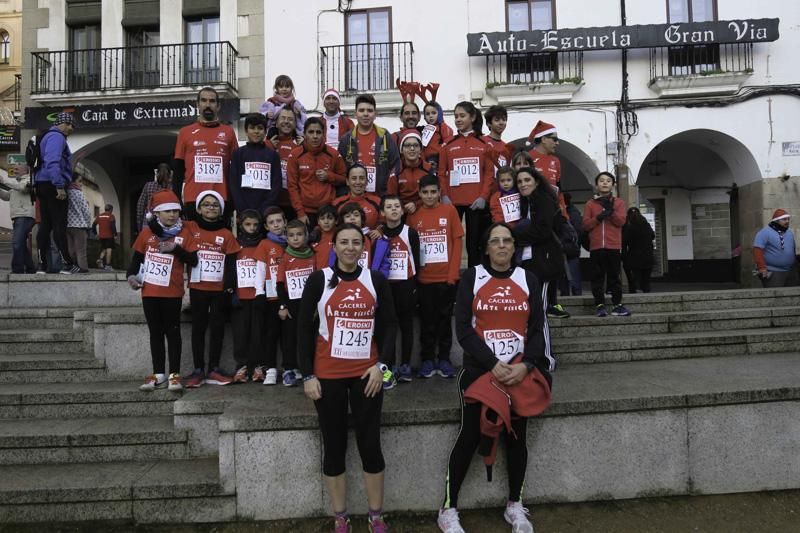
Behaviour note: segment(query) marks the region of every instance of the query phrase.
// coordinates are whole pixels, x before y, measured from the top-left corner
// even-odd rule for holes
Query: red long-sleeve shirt
[[[439,163],[439,176],[444,178],[441,184],[442,194],[449,197],[453,204],[457,206],[469,206],[478,198],[483,198],[488,204],[492,191],[494,179],[494,152],[490,145],[472,133],[468,135],[458,135],[441,148]],[[453,174],[454,169],[458,169],[458,180]]]
[[[345,184],[345,175],[346,171],[345,162],[337,151],[323,144],[316,148],[311,148],[307,143],[294,149],[291,153],[287,162],[288,184],[290,201],[298,216],[304,216],[308,213],[315,213],[319,207],[332,202],[335,197],[335,185]],[[327,181],[322,182],[315,176],[318,169],[326,170],[328,174]]]

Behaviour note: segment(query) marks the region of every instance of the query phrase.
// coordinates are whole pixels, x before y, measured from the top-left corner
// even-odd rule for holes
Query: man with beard
[[[220,107],[220,101],[217,91],[210,87],[204,87],[198,92],[197,101],[198,117],[196,122],[182,128],[179,132],[176,144],[173,162],[173,189],[183,201],[186,220],[196,220],[197,214],[195,205],[198,192],[212,190],[220,194],[224,201],[228,199],[227,177],[231,155],[238,145],[234,130],[229,126],[219,122],[218,114]],[[231,215],[229,202],[228,208],[222,216],[227,221]]]
[[[410,130],[417,130],[421,135],[422,131],[422,128],[418,126],[421,116],[418,105],[415,102],[412,101],[404,103],[401,109],[399,118],[400,118],[402,125],[401,129],[393,134],[393,138],[397,146],[399,147],[402,134]]]
[[[782,287],[798,285],[798,276],[796,264],[796,252],[794,236],[789,228],[791,217],[789,213],[782,209],[777,209],[773,214],[769,224],[757,233],[753,242],[753,255],[757,273],[764,287]]]

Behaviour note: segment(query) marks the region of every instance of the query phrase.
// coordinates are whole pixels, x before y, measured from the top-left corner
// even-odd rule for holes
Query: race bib
[[[394,250],[389,253],[389,271],[388,280],[404,280],[408,279],[408,251]]]
[[[168,287],[170,283],[171,273],[173,265],[174,256],[170,254],[147,252],[145,257],[144,270],[144,282],[163,287]]]
[[[448,248],[447,237],[444,231],[438,232],[432,232],[422,233],[419,235],[420,241],[420,261],[422,265],[434,263],[448,263]]]
[[[523,261],[527,260],[532,259],[532,248],[531,246],[527,246],[523,248],[521,259]]]
[[[367,250],[363,250],[361,255],[359,259],[358,260],[358,264],[362,269],[367,270],[369,269],[369,251]]]
[[[198,183],[223,183],[223,160],[221,156],[202,156],[198,155],[194,157],[194,181]]]
[[[256,260],[251,258],[252,259],[241,259],[236,261],[237,279],[237,286],[240,288],[256,288]]]
[[[241,187],[266,190],[271,190],[271,164],[262,162],[245,162],[245,172],[242,176],[241,181]]]
[[[511,330],[507,329],[501,330],[490,330],[484,331],[484,341],[498,359],[504,363],[507,363],[513,359],[515,355],[522,352],[523,344],[523,337]]]
[[[372,166],[367,166],[367,180],[366,191],[371,192],[376,192],[376,167]]]
[[[308,267],[306,268],[286,271],[286,278],[287,290],[289,295],[289,299],[292,300],[301,299],[306,282],[309,276],[313,271],[313,267]]]
[[[277,298],[276,280],[278,273],[278,265],[274,266],[269,266],[269,277],[265,281],[265,294],[267,298]]]
[[[284,190],[288,189],[288,185],[287,166],[287,161],[285,160],[281,160],[280,166],[281,164],[282,182],[282,186]]]
[[[191,283],[204,282],[220,282],[223,280],[224,262],[224,254],[217,252],[202,250],[198,252],[198,265],[192,268],[190,279]]]
[[[499,202],[503,213],[504,221],[507,223],[516,221],[521,218],[520,205],[520,195],[517,193],[499,197]]]
[[[334,323],[331,347],[331,356],[336,358],[347,359],[369,359],[371,350],[371,342],[374,329],[374,319],[352,319],[339,317],[334,319]]]
[[[423,147],[427,147],[432,139],[436,131],[436,125],[427,124],[423,129],[421,134],[422,144]]]
[[[451,172],[451,187],[454,180],[453,176],[455,173],[457,182],[455,186],[462,184],[476,183],[480,183],[480,159],[477,157],[467,157],[463,158],[457,158],[453,160],[453,169]]]
[[[500,167],[506,166],[507,165],[507,161],[505,157],[501,155],[498,155],[498,162]]]

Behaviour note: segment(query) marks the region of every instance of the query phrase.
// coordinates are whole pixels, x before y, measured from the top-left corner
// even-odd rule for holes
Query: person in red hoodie
[[[442,531],[462,531],[457,510],[460,489],[481,439],[481,403],[466,403],[465,391],[488,372],[499,386],[512,387],[521,383],[532,373],[544,378],[549,388],[551,381],[544,349],[544,316],[538,281],[532,272],[514,266],[515,240],[510,227],[504,223],[493,223],[482,238],[481,247],[484,253],[481,264],[466,270],[459,285],[455,310],[456,336],[464,351],[464,366],[457,379],[460,394],[461,426],[449,458],[444,501],[438,515],[438,525]],[[513,432],[506,435],[508,486],[509,491],[504,517],[515,531],[534,531],[521,500],[527,463],[527,418],[520,416],[512,419],[511,426]]]
[[[626,206],[623,200],[613,196],[613,188],[615,184],[615,176],[608,172],[600,172],[595,179],[597,195],[585,205],[582,226],[589,235],[590,247],[590,259],[593,274],[591,283],[597,317],[606,317],[607,313],[604,300],[606,287],[611,293],[613,306],[611,314],[615,316],[628,316],[632,313],[622,305],[622,289],[620,275],[622,240],[622,228],[626,220]]]
[[[422,159],[422,138],[418,132],[411,130],[403,133],[400,141],[401,163],[401,171],[395,176],[390,177],[387,186],[387,194],[392,195],[398,195],[402,200],[404,212],[408,215],[414,213],[420,201],[419,192],[419,179],[430,173],[432,168],[430,164]]]
[[[339,141],[343,136],[354,128],[354,122],[340,109],[340,95],[334,88],[328,88],[323,95],[323,104],[325,111],[321,117],[324,125],[324,129],[326,137],[326,144],[332,148],[338,149]]]
[[[442,187],[442,195],[447,196],[456,208],[460,217],[464,217],[466,225],[466,247],[468,255],[468,265],[473,266],[480,262],[480,254],[478,244],[482,233],[489,224],[488,203],[493,190],[494,178],[494,152],[490,145],[482,139],[483,118],[471,102],[462,101],[454,108],[455,124],[459,133],[441,148],[438,175],[443,178]]]
[[[299,220],[303,221],[310,229],[316,227],[316,212],[323,205],[331,203],[336,195],[336,186],[345,184],[346,164],[339,153],[324,143],[324,126],[320,118],[312,117],[305,122],[305,139],[302,145],[293,150],[287,163],[288,187],[290,200]]]
[[[559,206],[565,219],[569,219],[566,209],[566,205],[561,188],[561,168],[560,159],[555,155],[559,142],[556,126],[539,120],[529,135],[526,145],[530,146],[532,142],[534,147],[528,152],[532,159],[535,169],[545,177],[551,186],[555,187],[558,193]]]

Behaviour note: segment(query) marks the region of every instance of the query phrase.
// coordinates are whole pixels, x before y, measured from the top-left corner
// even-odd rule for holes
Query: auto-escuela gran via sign
[[[480,56],[537,52],[583,51],[625,49],[732,43],[772,42],[779,38],[779,18],[700,22],[562,29],[473,33],[467,34],[469,56]]]
[[[55,107],[27,107],[25,111],[25,128],[40,129],[51,126],[58,113],[65,111],[72,113],[75,120],[75,127],[79,129],[96,129],[130,127],[182,126],[193,121],[197,115],[196,101],[192,100],[172,101],[85,105]],[[221,121],[228,123],[236,121],[239,117],[239,98],[234,98],[222,99],[219,115]]]

